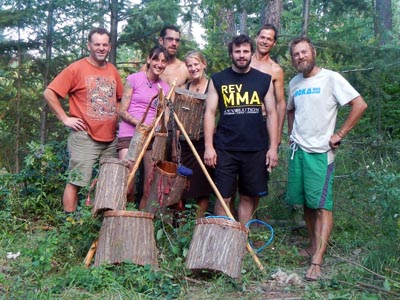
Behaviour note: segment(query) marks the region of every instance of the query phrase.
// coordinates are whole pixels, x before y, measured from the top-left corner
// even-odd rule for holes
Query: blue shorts
[[[333,207],[333,192],[334,166],[332,149],[331,151],[324,153],[308,153],[297,147],[295,151],[290,154],[289,163],[288,183],[287,187],[286,202],[292,205],[304,205],[309,208],[314,209],[324,209],[332,211]]]
[[[266,151],[247,152],[241,151],[233,151],[217,150],[217,163],[214,175],[216,185],[223,198],[230,198],[233,194],[237,183],[240,194],[252,197],[259,197],[266,196],[268,192],[267,184],[268,182],[268,173],[266,163]]]

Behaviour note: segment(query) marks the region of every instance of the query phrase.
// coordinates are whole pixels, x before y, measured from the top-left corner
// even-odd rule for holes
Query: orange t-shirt
[[[115,140],[118,116],[117,107],[117,102],[122,98],[123,90],[123,83],[117,70],[113,64],[109,63],[103,68],[94,66],[88,62],[87,58],[83,58],[71,64],[67,67],[49,84],[48,88],[54,91],[59,97],[64,98],[69,94],[69,113],[71,117],[81,118],[86,124],[88,128],[87,132],[94,140],[102,142],[109,142]]]

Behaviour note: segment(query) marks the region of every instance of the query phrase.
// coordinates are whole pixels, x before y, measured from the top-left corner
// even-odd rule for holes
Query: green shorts
[[[287,187],[286,202],[292,205],[304,205],[309,208],[314,209],[324,209],[332,211],[333,207],[333,190],[332,192],[334,175],[334,154],[331,150],[325,153],[308,153],[302,150],[296,144],[297,149],[291,151],[289,160],[288,185]]]
[[[116,152],[117,139],[111,142],[99,142],[94,140],[88,135],[86,131],[72,131],[68,138],[68,150],[70,158],[68,169],[68,182],[80,187],[87,186],[90,182],[92,177],[95,164],[98,163],[101,158],[117,158],[117,150]]]

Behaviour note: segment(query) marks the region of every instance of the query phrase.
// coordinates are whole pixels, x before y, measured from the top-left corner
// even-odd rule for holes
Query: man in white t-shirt
[[[334,155],[342,140],[357,123],[368,106],[360,95],[339,73],[318,67],[315,62],[316,51],[310,40],[306,37],[294,38],[290,45],[290,53],[293,65],[299,73],[290,81],[287,107],[288,131],[290,138],[291,150],[286,200],[289,204],[298,205],[304,205],[304,215],[309,235],[310,242],[309,247],[300,251],[300,255],[311,258],[311,264],[305,276],[306,280],[318,280],[322,274],[321,267],[324,255],[333,225],[333,202],[332,191],[334,167]],[[347,118],[339,130],[335,131],[338,108],[345,105],[350,105],[351,109]]]

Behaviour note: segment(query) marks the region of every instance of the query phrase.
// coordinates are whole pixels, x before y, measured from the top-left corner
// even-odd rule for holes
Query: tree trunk
[[[244,7],[242,11],[240,14],[240,33],[243,34],[248,34],[247,19],[247,11]]]
[[[231,37],[236,35],[235,25],[234,20],[234,14],[232,10],[225,8],[221,8],[220,12],[219,13],[219,21],[217,21],[218,27],[225,33],[223,36],[223,41],[225,45],[231,40]]]
[[[104,0],[99,0],[99,4],[98,9],[99,7],[98,11],[101,16],[105,10],[104,8],[105,4],[104,6]],[[99,18],[99,27],[104,28],[105,26],[104,18],[100,17],[102,18]]]
[[[14,156],[15,164],[15,173],[19,173],[20,169],[19,162],[19,155],[20,133],[20,113],[21,91],[21,76],[22,62],[20,42],[21,42],[21,29],[22,28],[18,27],[18,58],[17,85],[16,106],[16,122],[15,127],[16,125],[15,132],[15,158]]]
[[[112,48],[109,56],[109,60],[112,64],[116,65],[117,36],[118,34],[118,0],[112,0],[110,4],[111,14],[111,30],[110,28],[111,42]]]
[[[308,27],[309,23],[310,11],[311,1],[309,0],[303,0],[303,18],[302,31],[301,35],[303,36],[307,36],[308,34]]]
[[[54,5],[52,0],[49,5],[48,12],[47,23],[46,46],[46,64],[43,79],[43,84],[46,88],[49,83],[50,64],[52,56],[53,31],[53,21]],[[46,140],[47,124],[48,108],[47,103],[43,101],[43,104],[41,112],[41,121],[40,138],[41,144],[45,144]]]
[[[266,23],[273,24],[279,31],[280,27],[280,21],[283,8],[283,1],[281,0],[270,0],[264,9],[264,11],[261,18],[261,26]]]
[[[376,3],[375,34],[375,35],[381,46],[386,44],[390,40],[390,36],[392,29],[392,7],[391,0],[377,0]]]

